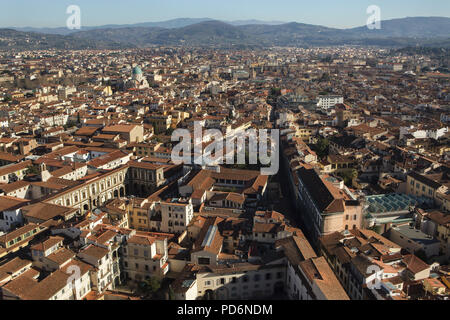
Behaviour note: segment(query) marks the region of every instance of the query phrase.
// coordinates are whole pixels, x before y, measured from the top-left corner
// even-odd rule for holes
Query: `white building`
[[[171,202],[160,202],[161,212],[161,231],[169,233],[181,233],[185,231],[189,223],[193,217],[193,208],[191,199],[187,200],[183,199],[172,199]]]
[[[114,279],[119,276],[119,271],[114,266],[114,262],[113,257],[109,250],[92,244],[86,248],[77,255],[85,262],[95,267],[95,270],[92,272],[91,277],[93,288],[97,289],[98,293],[108,289],[114,289],[115,285]]]
[[[25,205],[29,201],[22,199],[13,197],[5,196],[0,196],[0,231],[7,232],[13,227],[19,226],[23,225],[23,217],[20,208]]]
[[[401,139],[405,136],[403,135],[411,134],[414,138],[419,139],[423,139],[428,138],[437,140],[442,137],[447,133],[448,133],[448,127],[445,127],[437,129],[422,129],[416,128],[413,126],[410,127],[401,127],[400,130],[400,139]]]
[[[324,109],[329,109],[333,107],[338,104],[343,104],[344,102],[344,98],[341,96],[331,95],[327,95],[325,96],[319,96],[318,99],[317,107]]]

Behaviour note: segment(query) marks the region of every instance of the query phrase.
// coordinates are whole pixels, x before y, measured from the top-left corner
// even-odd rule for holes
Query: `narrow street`
[[[316,239],[313,239],[309,230],[305,224],[301,217],[301,211],[297,211],[295,207],[294,201],[294,197],[291,193],[288,182],[289,180],[286,174],[290,168],[285,168],[285,164],[281,159],[281,142],[280,145],[280,161],[279,159],[280,166],[279,170],[277,174],[273,179],[278,182],[280,186],[281,196],[280,201],[274,205],[274,210],[279,212],[285,215],[285,216],[290,222],[292,226],[301,229],[307,239],[315,250]],[[276,108],[275,102],[272,106],[273,108],[271,117],[272,119],[274,128],[277,128],[275,116]]]

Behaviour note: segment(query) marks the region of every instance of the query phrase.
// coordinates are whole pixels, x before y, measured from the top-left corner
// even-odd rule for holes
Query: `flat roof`
[[[400,233],[404,236],[410,239],[415,242],[421,243],[425,245],[427,245],[435,243],[439,243],[439,241],[431,236],[428,235],[423,232],[422,231],[409,226],[410,225],[404,225],[402,226],[394,227],[393,229]]]

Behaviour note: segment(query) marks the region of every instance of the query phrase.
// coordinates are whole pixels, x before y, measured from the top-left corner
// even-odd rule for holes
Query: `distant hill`
[[[191,25],[201,23],[207,21],[212,21],[215,19],[205,18],[179,18],[165,21],[155,22],[148,22],[132,24],[113,24],[98,26],[90,26],[82,27],[82,31],[88,31],[100,29],[111,29],[134,28],[140,27],[151,28],[164,28],[169,29],[182,28]],[[65,27],[49,28],[18,27],[10,27],[10,28],[18,31],[51,34],[68,35],[81,31],[79,30],[71,30]],[[286,22],[276,21],[245,20],[239,20],[237,21],[222,21],[226,23],[237,26],[253,24],[259,24],[276,25],[283,24]]]
[[[145,47],[152,43],[157,36],[168,29],[152,27],[147,28],[143,27],[129,27],[125,28],[119,28],[97,29],[78,32],[65,37],[68,39],[76,39],[76,41],[90,40],[91,41],[103,41],[107,43],[119,43],[123,46],[128,47]]]
[[[34,50],[57,49],[65,50],[82,49],[109,49],[124,48],[129,47],[122,43],[100,39],[92,40],[83,38],[75,39],[69,36],[56,35],[52,34],[41,34],[29,32],[22,32],[10,29],[0,29],[0,50]]]
[[[343,45],[368,45],[392,47],[423,46],[449,46],[450,18],[428,17],[417,17],[391,20],[381,22],[381,30],[369,30],[366,26],[349,29],[338,29],[296,22],[280,24],[276,22],[268,23],[260,23],[254,20],[235,22],[235,25],[225,22],[206,19],[176,19],[158,23],[146,23],[129,26],[110,25],[103,28],[85,29],[65,35],[24,32],[8,29],[0,29],[4,34],[0,41],[0,49],[11,48],[47,48],[68,49],[103,48],[146,47],[160,45],[193,46],[230,47],[297,46],[303,47],[312,46]]]
[[[440,17],[408,17],[408,18],[388,20],[381,22],[381,29],[370,30],[365,26],[346,30],[344,33],[358,37],[392,37],[421,38],[448,38],[450,34],[450,18]]]
[[[238,27],[219,21],[206,21],[201,23],[187,26],[182,28],[174,29],[168,29],[163,31],[156,36],[152,42],[154,44],[167,45],[178,45],[184,43],[191,45],[219,45],[248,42],[254,41],[245,32]]]
[[[240,27],[248,36],[255,39],[259,42],[269,46],[274,45],[278,46],[301,45],[308,45],[315,41],[324,42],[328,42],[332,40],[334,35],[340,32],[340,30],[326,27],[293,22],[285,24],[272,26],[273,25],[248,25]]]

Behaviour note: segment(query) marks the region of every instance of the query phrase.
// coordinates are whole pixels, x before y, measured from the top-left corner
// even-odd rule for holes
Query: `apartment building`
[[[154,192],[161,186],[166,182],[164,174],[164,170],[167,166],[163,165],[159,165],[147,162],[141,161],[131,161],[128,163],[129,169],[127,175],[127,183],[128,189],[132,194],[139,195],[143,197],[147,197]]]
[[[172,121],[172,115],[154,115],[146,119],[153,125],[155,134],[159,134],[164,133],[171,127]]]
[[[172,235],[167,235],[147,233],[141,232],[130,237],[127,241],[122,250],[123,254],[123,271],[125,278],[137,283],[148,279],[151,277],[163,278],[169,271],[168,254],[168,238]]]
[[[63,248],[63,244],[64,238],[58,236],[50,237],[46,240],[30,247],[32,259],[33,259],[33,266],[37,267],[43,270],[52,271],[59,269],[59,264],[56,264],[56,261],[50,257],[52,254]],[[71,260],[76,254],[72,252],[67,252],[66,256]],[[59,259],[59,261],[63,261],[67,259]],[[63,255],[53,255],[60,257]]]
[[[356,228],[360,228],[362,224],[362,206],[357,198],[339,181],[332,177],[327,176],[323,178],[316,173],[314,169],[307,169],[303,167],[297,170],[300,207],[303,208],[302,219],[311,226],[310,232],[315,239],[323,235],[339,231]]]
[[[22,274],[27,271],[32,267],[32,261],[22,259],[18,257],[16,257],[0,266],[0,288],[5,284],[21,275]],[[1,293],[1,288],[0,291]]]
[[[4,300],[83,300],[91,290],[91,281],[90,277],[92,269],[90,265],[77,260],[73,260],[63,268],[55,271],[43,279],[39,281],[40,272],[34,269],[29,269],[19,276],[1,287],[2,294]],[[78,277],[73,277],[74,270],[76,270]]]
[[[129,168],[128,163],[127,165],[99,174],[92,175],[87,177],[82,184],[78,184],[59,193],[45,200],[48,203],[67,206],[68,207],[77,208],[79,212],[83,214],[97,207],[102,205],[107,201],[125,195],[125,191],[126,175]]]
[[[416,221],[420,230],[436,239],[440,242],[440,246],[439,255],[443,256],[448,259],[450,256],[450,213],[438,210],[433,210],[426,212],[422,210],[417,210],[419,211],[416,216]]]
[[[288,295],[289,295],[291,299],[300,300],[350,300],[347,294],[340,284],[324,257],[312,257],[312,258],[302,261],[296,265],[288,261],[287,274]]]
[[[91,273],[91,278],[92,288],[101,293],[109,289],[114,289],[120,277],[120,270],[115,266],[117,257],[113,257],[112,253],[106,248],[98,246],[90,243],[86,248],[82,249],[77,255],[82,261],[89,264],[95,268]]]
[[[120,124],[116,125],[108,126],[102,129],[102,133],[107,134],[117,134],[129,144],[133,142],[138,142],[138,143],[143,141],[144,131],[144,129],[142,125]]]
[[[156,209],[159,208],[159,204],[153,201],[149,201],[148,199],[136,198],[131,199],[126,207],[128,213],[129,227],[136,230],[141,231],[156,231],[161,230],[161,217],[160,210]]]
[[[0,196],[0,231],[6,232],[17,226],[21,226],[23,223],[23,217],[21,212],[21,208],[27,204],[28,204],[28,200],[13,197],[5,196]]]
[[[218,265],[219,255],[221,253],[223,245],[223,237],[219,230],[219,225],[224,219],[217,217],[208,217],[204,222],[197,236],[192,248],[191,253],[191,262],[195,263],[199,265]]]
[[[285,267],[281,264],[257,265],[246,263],[240,263],[233,265],[207,266],[197,267],[191,264],[187,265],[182,272],[182,277],[176,280],[172,285],[177,299],[184,300],[195,300],[199,299],[216,300],[230,300],[260,299],[272,297],[283,292],[285,273]]]
[[[184,232],[187,228],[188,225],[193,218],[194,215],[192,201],[191,199],[179,198],[174,198],[167,201],[161,201],[159,205],[161,210],[161,232],[171,233],[175,233],[179,234]]]
[[[229,299],[238,300],[271,298],[276,297],[297,300],[349,300],[347,295],[325,260],[316,256],[315,252],[304,237],[294,236],[276,241],[275,246],[278,254],[274,256],[264,264],[243,262],[222,264],[196,265],[190,264],[186,265],[179,277],[172,285],[177,299],[184,300],[206,299],[225,300]]]
[[[277,240],[286,238],[298,234],[304,235],[299,229],[291,227],[289,223],[281,213],[274,211],[256,211],[253,220],[253,227],[251,233],[251,239],[259,243],[266,244],[274,244]]]
[[[0,184],[6,184],[18,181],[23,180],[28,170],[28,166],[29,168],[32,164],[32,160],[27,160],[19,163],[15,163],[0,167]]]
[[[248,206],[254,206],[258,200],[262,199],[266,191],[268,180],[268,176],[261,175],[259,171],[232,169],[218,167],[216,171],[210,170],[201,170],[189,181],[184,185],[179,188],[180,195],[185,197],[194,194],[198,194],[207,191],[215,191],[232,192],[244,195],[246,200],[245,203]]]
[[[328,173],[335,173],[350,172],[354,169],[356,170],[358,162],[356,158],[353,156],[330,155],[328,155],[327,159],[326,166],[324,165],[324,171]],[[329,165],[329,170],[325,167]]]
[[[38,234],[46,230],[48,228],[44,225],[38,225],[33,223],[29,223],[4,235],[0,235],[0,258],[8,253],[15,252],[27,246],[32,239]]]
[[[449,184],[448,172],[444,171],[440,173],[432,174],[420,174],[414,171],[407,174],[406,189],[407,194],[433,199],[436,204],[441,206],[445,210],[449,210],[450,206],[449,195],[450,195]]]
[[[409,281],[416,281],[425,279],[430,276],[431,267],[417,257],[412,254],[403,255],[399,245],[380,235],[371,230],[355,229],[350,231],[338,232],[324,236],[320,238],[320,251],[333,269],[340,282],[352,300],[379,299],[397,299],[407,297],[401,288]]]
[[[396,243],[413,254],[423,250],[427,258],[436,257],[440,254],[440,241],[436,239],[433,235],[430,235],[424,232],[419,229],[416,229],[414,225],[407,225],[396,226],[390,229],[387,237],[392,241]]]
[[[325,109],[329,109],[337,105],[338,104],[342,104],[344,103],[344,99],[342,96],[330,95],[322,95],[318,97],[317,107]]]
[[[109,170],[114,169],[126,164],[130,161],[132,154],[121,150],[117,150],[99,157],[97,157],[88,162],[87,165],[91,170],[95,170],[102,169]]]

